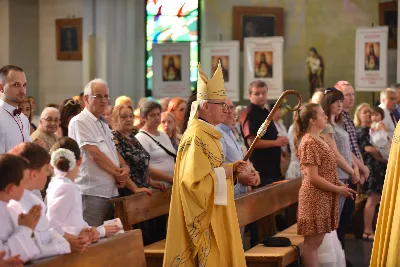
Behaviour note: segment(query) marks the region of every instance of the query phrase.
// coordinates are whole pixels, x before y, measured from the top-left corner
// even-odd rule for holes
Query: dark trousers
[[[354,196],[354,200],[348,197],[345,200],[345,201],[342,212],[340,216],[339,226],[337,230],[337,232],[338,238],[342,245],[343,249],[345,249],[345,235],[351,223],[352,217],[353,212],[355,207],[355,194]],[[358,186],[351,184],[350,187],[355,190],[357,190],[353,188]]]

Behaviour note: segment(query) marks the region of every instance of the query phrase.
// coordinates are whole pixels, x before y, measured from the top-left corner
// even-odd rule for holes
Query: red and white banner
[[[244,86],[243,84],[244,91],[243,97],[248,100],[248,91],[247,89],[250,83],[255,80],[262,80],[268,85],[268,99],[278,99],[283,91],[283,45],[284,41],[283,37],[261,37],[259,38],[244,38]]]
[[[153,44],[152,54],[153,56],[153,88],[152,95],[154,98],[173,97],[180,97],[187,99],[191,92],[190,75],[190,43],[173,43]]]
[[[356,32],[355,65],[355,90],[360,91],[380,91],[388,86],[387,75],[387,71],[388,39],[388,26],[383,27],[363,28],[358,28]]]

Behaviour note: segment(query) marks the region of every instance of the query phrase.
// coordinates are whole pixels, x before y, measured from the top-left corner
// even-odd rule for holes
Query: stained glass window
[[[191,49],[190,58],[190,78],[192,85],[192,89],[194,89],[194,85],[197,78],[197,68],[199,53],[199,0],[147,0],[146,9],[146,89],[151,90],[153,74],[152,68],[153,60],[151,52],[154,43],[177,42],[190,42]],[[149,90],[146,94],[151,94]]]

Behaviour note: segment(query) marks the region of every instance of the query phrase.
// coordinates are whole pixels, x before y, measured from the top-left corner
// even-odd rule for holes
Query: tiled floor
[[[361,239],[348,239],[347,238],[345,247],[346,245],[345,251],[347,260],[355,267],[367,267],[369,266],[370,258],[372,250],[373,242],[367,241],[365,241]]]

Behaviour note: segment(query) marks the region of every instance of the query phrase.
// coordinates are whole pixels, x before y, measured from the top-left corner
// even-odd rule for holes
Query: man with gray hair
[[[391,139],[393,136],[393,134],[397,124],[397,121],[393,112],[396,110],[396,94],[394,90],[390,88],[387,88],[380,93],[380,98],[381,104],[378,106],[383,109],[385,113],[385,118],[384,116],[383,122],[386,126],[387,127],[388,135]]]
[[[79,170],[79,175],[75,182],[82,192],[83,212],[84,219],[90,226],[101,226],[105,220],[113,219],[113,206],[107,202],[109,199],[118,195],[117,187],[124,187],[126,179],[128,178],[129,168],[121,157],[117,152],[115,145],[112,139],[112,134],[105,120],[101,115],[105,110],[109,104],[109,92],[107,84],[103,79],[94,79],[87,84],[84,89],[84,95],[85,109],[70,121],[68,132],[70,137],[76,140],[82,152],[82,163]]]

